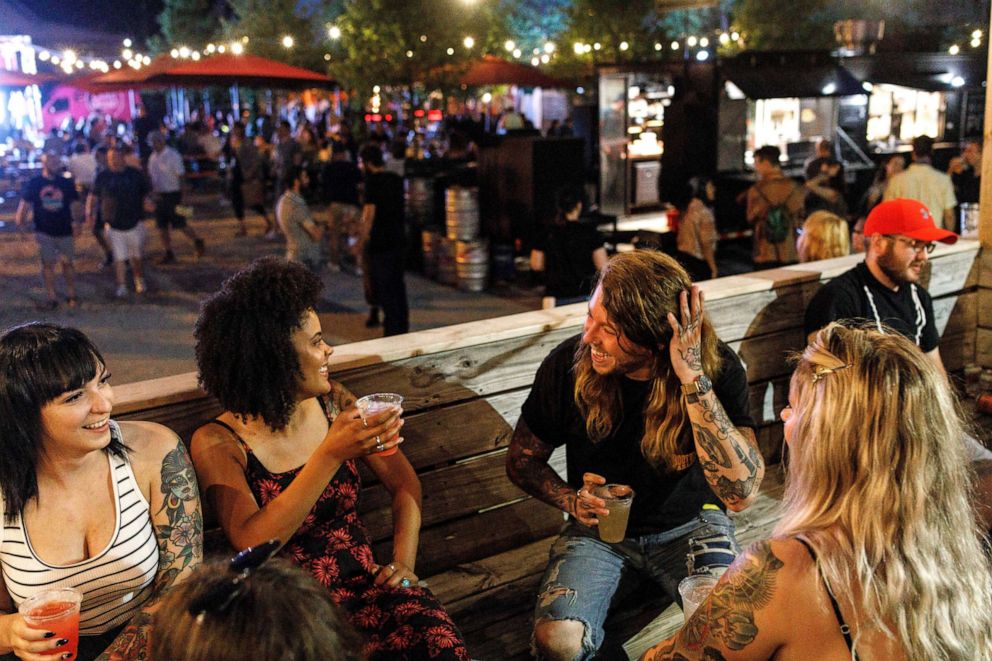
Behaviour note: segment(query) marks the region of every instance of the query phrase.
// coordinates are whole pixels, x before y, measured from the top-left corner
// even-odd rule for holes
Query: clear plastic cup
[[[679,584],[679,593],[682,598],[682,608],[684,613],[685,621],[688,621],[694,612],[698,607],[706,598],[718,582],[718,578],[707,574],[700,574],[686,577]]]
[[[617,484],[605,484],[592,489],[593,495],[604,500],[610,515],[599,517],[598,531],[601,540],[610,543],[617,543],[624,540],[634,493],[633,489],[629,486]]]
[[[361,397],[357,400],[356,405],[363,420],[367,422],[368,417],[374,417],[383,411],[402,408],[403,396],[395,393],[376,393]],[[385,457],[395,454],[398,449],[398,445],[386,450],[374,454]]]
[[[18,606],[18,611],[30,627],[53,632],[55,640],[67,639],[67,644],[53,650],[52,654],[62,658],[75,659],[78,651],[80,615],[80,607],[83,593],[74,588],[59,588],[40,592],[25,600]]]

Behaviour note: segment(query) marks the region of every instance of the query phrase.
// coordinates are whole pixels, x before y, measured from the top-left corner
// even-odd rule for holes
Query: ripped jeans
[[[550,550],[550,559],[542,581],[535,613],[535,623],[545,620],[571,620],[583,623],[584,633],[578,660],[592,659],[604,641],[604,623],[621,578],[632,571],[657,583],[672,600],[681,604],[677,586],[686,575],[708,573],[720,576],[733,561],[739,550],[734,534],[734,525],[723,511],[706,509],[699,512],[697,517],[682,525],[664,532],[626,539],[622,542],[613,544],[599,541],[596,530],[574,522],[569,522]]]

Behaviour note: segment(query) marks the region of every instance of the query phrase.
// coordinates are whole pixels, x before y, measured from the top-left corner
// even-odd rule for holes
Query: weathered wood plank
[[[366,367],[359,370],[350,370],[336,376],[355,393],[364,393],[384,391],[396,392],[405,396],[404,407],[409,413],[529,386],[540,363],[555,346],[575,333],[578,329],[566,329],[533,336],[485,344],[474,347]]]
[[[564,521],[563,514],[538,501],[527,499],[504,507],[425,527],[421,530],[417,564],[418,576],[430,576],[445,572],[460,564],[471,563],[526,545],[558,533]],[[377,558],[392,558],[392,539],[381,539],[373,545]]]
[[[992,367],[992,329],[988,328],[978,327],[976,333],[975,363],[980,366],[985,367]]]
[[[749,382],[753,383],[771,380],[787,375],[791,372],[786,362],[786,357],[790,352],[801,350],[805,345],[805,338],[801,327],[786,330],[739,341],[729,342],[729,346],[736,351],[745,363]]]
[[[140,420],[157,422],[171,428],[188,445],[194,431],[203,424],[224,411],[213,398],[201,394],[185,400],[177,401],[166,404],[161,404],[148,408],[135,410],[114,415],[115,419],[122,420]]]

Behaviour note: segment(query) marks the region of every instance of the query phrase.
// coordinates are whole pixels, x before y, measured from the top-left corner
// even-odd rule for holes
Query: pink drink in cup
[[[363,420],[366,421],[385,411],[393,409],[400,409],[404,399],[401,395],[394,393],[376,393],[362,397],[356,401],[356,405]],[[384,457],[394,455],[398,449],[398,445],[375,454]]]
[[[57,655],[69,659],[75,659],[77,655],[79,639],[80,607],[83,594],[74,588],[60,588],[40,592],[19,604],[18,611],[30,627],[53,632],[55,640],[68,639],[68,643],[43,654],[48,655]]]

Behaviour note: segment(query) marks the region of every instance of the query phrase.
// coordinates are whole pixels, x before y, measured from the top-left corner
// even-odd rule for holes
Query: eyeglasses
[[[215,614],[224,612],[236,598],[242,594],[246,587],[246,583],[250,576],[274,555],[281,545],[279,539],[273,539],[256,546],[245,549],[231,559],[228,570],[235,575],[229,580],[220,583],[212,588],[206,593],[194,600],[188,607],[188,612],[196,618],[197,623],[201,623],[207,613]]]
[[[931,254],[934,250],[936,246],[936,242],[928,242],[920,240],[915,240],[905,237],[893,235],[884,235],[886,238],[903,243],[911,247],[914,253],[917,253],[925,250],[926,254]]]

